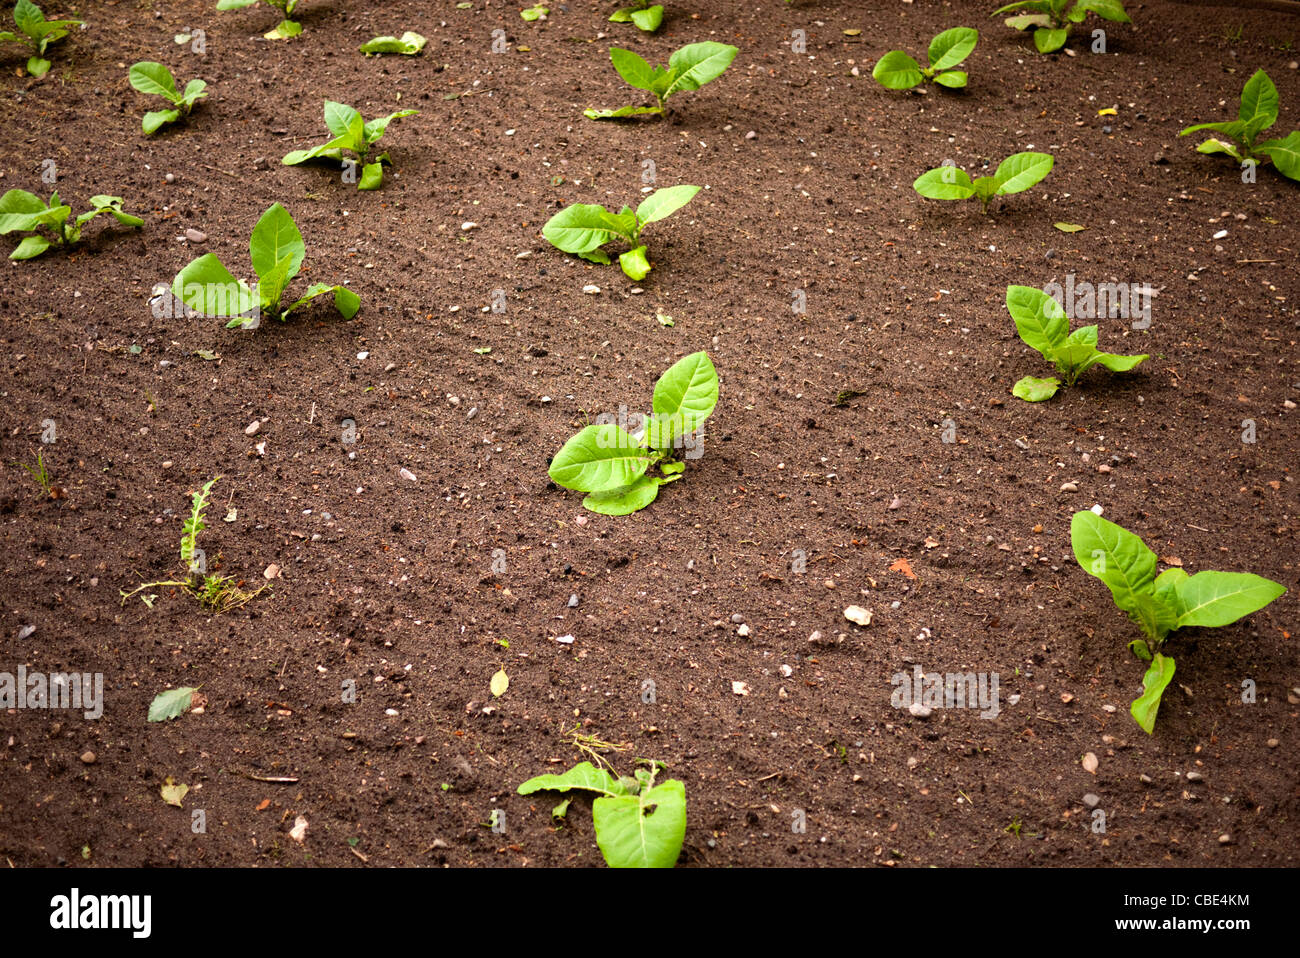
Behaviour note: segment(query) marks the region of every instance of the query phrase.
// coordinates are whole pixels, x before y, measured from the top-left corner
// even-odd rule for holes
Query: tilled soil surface
[[[574,734],[621,746],[602,754],[624,774],[638,757],[661,759],[686,786],[689,823],[681,865],[1295,865],[1297,854],[1297,608],[1300,186],[1265,168],[1253,184],[1176,133],[1190,123],[1233,118],[1243,81],[1262,66],[1281,92],[1278,137],[1300,126],[1299,17],[1261,10],[1132,3],[1133,27],[1107,23],[1104,56],[1085,32],[1052,57],[987,15],[993,3],[672,0],[658,35],[605,21],[615,3],[568,2],[533,24],[502,2],[303,2],[301,38],[263,41],[278,17],[265,5],[217,14],[211,1],[49,3],[47,16],[81,12],[90,26],[51,48],[52,72],[30,81],[19,46],[2,47],[0,186],[46,193],[47,158],[76,212],[96,193],[119,194],[147,223],[136,232],[99,218],[80,247],[0,269],[0,562],[4,584],[0,671],[104,673],[103,717],[29,709],[0,712],[0,856],[14,864],[600,865],[585,799],[553,830],[550,795],[517,796],[520,781],[582,760]],[[1070,555],[1069,517],[1094,505],[1150,543],[1165,565],[1255,571],[1292,590],[1241,624],[1175,635],[1176,675],[1150,737],[1127,714],[1144,672],[1125,644],[1140,634]],[[658,373],[697,349],[708,349],[722,380],[703,455],[644,512],[602,517],[547,481],[547,460],[589,416],[647,406]],[[237,332],[210,318],[155,315],[150,291],[204,251],[251,279],[246,240],[261,211],[280,201],[307,239],[306,282],[349,283],[364,304],[346,323],[324,301],[286,323]],[[1008,394],[1014,380],[1051,370],[1015,336],[1004,288],[1066,281],[1154,286],[1149,329],[1102,317],[1101,348],[1151,357],[1132,375],[1093,373],[1049,402],[1032,406]],[[539,228],[567,203],[635,204],[649,179],[705,187],[688,208],[646,230],[654,270],[643,283],[551,249]],[[676,47],[708,38],[741,48],[724,77],[676,100],[667,120],[595,124],[581,110],[642,102],[608,64],[611,43],[663,63]],[[379,192],[359,193],[328,166],[283,167],[280,156],[324,140],[323,99],[347,101],[369,116],[415,107],[382,141],[395,162]],[[121,604],[118,591],[173,577],[189,492],[220,474],[201,544],[218,570],[270,588],[239,610],[213,617],[173,587]],[[1056,155],[1047,180],[993,209],[920,199],[911,181],[947,158],[975,174],[1027,148]],[[886,49],[922,55],[933,33],[961,23],[981,29],[966,92],[891,93],[869,77]],[[891,676],[913,671],[998,674],[1001,710],[936,709],[925,719],[891,705]],[[127,66],[145,59],[209,81],[211,93],[188,120],[145,138],[139,116],[159,106],[127,85]],[[145,722],[153,696],[172,686],[201,686],[204,708],[164,724]],[[410,28],[430,38],[422,56],[362,58],[357,43]],[[46,499],[25,470],[41,453],[61,497]],[[181,810],[161,800],[165,778],[190,786]],[[203,55],[172,40],[185,28],[205,31]],[[488,680],[504,667],[510,689],[494,700]],[[845,620],[850,604],[872,611],[867,627]]]

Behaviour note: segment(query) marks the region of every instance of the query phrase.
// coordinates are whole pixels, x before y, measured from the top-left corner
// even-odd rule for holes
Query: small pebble
[[[1093,793],[1086,793],[1082,799],[1083,803],[1089,808],[1096,808],[1100,801],[1100,797]]]
[[[579,603],[579,596],[576,594],[571,594],[568,601],[568,608],[574,608],[578,607]]]
[[[909,713],[914,717],[920,719],[925,719],[931,716],[932,709],[919,703],[915,702],[908,706]]]
[[[400,476],[405,480],[414,482],[418,481],[415,475],[407,469],[403,467],[399,471]]]
[[[255,435],[260,429],[263,423],[259,420],[255,419],[244,430],[246,435],[251,436]]]
[[[191,228],[187,228],[184,233],[185,238],[192,243],[198,244],[206,242],[207,236],[201,231]]]
[[[1077,492],[1078,488],[1077,484],[1073,482],[1066,482],[1060,486],[1060,492]]]
[[[80,759],[83,763],[88,765],[96,763],[97,757],[93,751],[87,750],[81,754]]]
[[[588,284],[583,287],[583,293],[590,295],[598,295],[601,291],[599,286],[592,284]]]
[[[1187,781],[1192,782],[1198,782],[1203,781],[1204,776],[1201,772],[1191,771],[1185,775]]]

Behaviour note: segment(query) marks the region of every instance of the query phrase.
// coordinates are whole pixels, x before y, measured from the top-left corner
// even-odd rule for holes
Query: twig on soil
[[[260,776],[249,773],[239,773],[244,777],[253,780],[265,783],[280,784],[294,784],[299,782],[299,778],[295,777],[272,777]]]

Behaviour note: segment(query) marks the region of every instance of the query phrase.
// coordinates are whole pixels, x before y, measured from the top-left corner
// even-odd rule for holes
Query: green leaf
[[[358,182],[358,190],[376,190],[382,185],[383,177],[383,167],[382,162],[366,163],[362,168],[362,174]]]
[[[670,416],[679,423],[678,433],[692,432],[707,419],[716,406],[719,395],[719,384],[716,370],[707,353],[700,351],[683,357],[661,375],[655,385],[652,402],[652,410],[660,420]]]
[[[885,54],[876,64],[872,72],[873,78],[884,87],[895,90],[910,89],[922,82],[924,76],[918,63],[904,51],[894,50]]]
[[[1098,578],[1109,587],[1117,608],[1132,614],[1138,609],[1140,596],[1152,596],[1156,569],[1156,556],[1138,536],[1090,511],[1080,511],[1073,515],[1071,523],[1071,544],[1076,559],[1085,572]],[[1153,635],[1158,642],[1164,635]]]
[[[695,90],[720,76],[732,62],[739,51],[737,47],[709,41],[682,46],[670,56],[669,67],[673,78],[664,94],[664,99],[678,92]]]
[[[974,186],[968,174],[954,166],[945,165],[929,170],[916,179],[913,184],[914,190],[924,197],[941,200],[956,200],[969,198],[974,195]]]
[[[978,30],[966,27],[954,27],[940,33],[933,38],[928,50],[928,58],[932,69],[937,72],[948,71],[963,61],[974,51],[978,41]]]
[[[1175,672],[1175,664],[1172,658],[1155,652],[1143,680],[1144,691],[1142,695],[1132,703],[1130,712],[1141,728],[1149,734],[1153,733],[1154,725],[1163,692],[1172,680]]]
[[[1232,121],[1212,122],[1193,125],[1180,130],[1178,136],[1184,136],[1202,130],[1211,130],[1221,134],[1238,143],[1243,139],[1246,128],[1244,121]]]
[[[1006,305],[1022,340],[1050,361],[1055,361],[1056,350],[1066,342],[1069,322],[1064,310],[1058,302],[1041,290],[1030,287],[1012,285],[1007,288]]]
[[[968,74],[963,71],[951,70],[936,74],[932,79],[935,83],[948,88],[962,88],[966,86],[968,81]]]
[[[283,19],[275,28],[264,35],[265,38],[271,40],[288,39],[302,34],[302,24],[288,19]]]
[[[132,87],[144,93],[162,96],[174,103],[178,103],[180,99],[172,72],[164,65],[158,62],[144,61],[132,65],[129,70],[129,81]]]
[[[640,29],[645,32],[654,32],[660,27],[663,17],[663,6],[657,4],[647,8],[631,11],[630,20]]]
[[[1005,20],[1006,25],[1015,29],[1022,31],[1031,27],[1050,27],[1052,23],[1051,15],[1046,14],[1030,14],[1012,17]]]
[[[252,5],[259,0],[219,0],[216,7],[218,11],[241,9]]]
[[[610,52],[611,61],[619,75],[630,85],[637,89],[653,92],[654,88],[653,83],[655,75],[655,71],[652,66],[635,52],[621,48],[611,47]]]
[[[187,712],[190,708],[193,696],[197,689],[192,687],[183,687],[165,691],[154,698],[149,707],[147,721],[152,722],[159,722],[173,719]]]
[[[291,151],[282,158],[282,165],[298,165],[309,160],[324,157],[336,159],[340,158],[342,148],[355,149],[352,145],[353,139],[351,133],[346,133],[342,136],[337,137],[315,147],[308,149]],[[358,135],[358,142],[363,138],[362,127],[359,123],[356,131]]]
[[[36,228],[49,220],[50,209],[45,202],[35,195],[20,189],[10,189],[0,199],[0,235],[15,231],[28,231]]]
[[[685,788],[681,781],[671,780],[635,795],[597,798],[593,805],[593,819],[598,845],[607,864],[613,868],[671,868],[676,863],[684,838],[686,826]]]
[[[1075,233],[1087,229],[1087,227],[1076,224],[1065,222],[1058,222],[1053,224],[1056,229],[1065,233]]]
[[[358,294],[344,285],[338,285],[334,288],[335,307],[345,320],[351,320],[360,309],[361,301]]]
[[[1039,182],[1049,174],[1054,165],[1054,157],[1050,154],[1031,152],[1022,152],[1010,156],[1000,163],[994,175],[999,184],[997,191],[998,195],[1014,194],[1028,189]]]
[[[1065,45],[1069,35],[1069,28],[1039,28],[1034,31],[1034,43],[1040,53],[1045,54],[1058,50]]]
[[[1095,362],[1113,372],[1126,372],[1131,370],[1148,358],[1148,354],[1134,355],[1120,355],[1103,352],[1098,352],[1094,358]]]
[[[539,791],[554,791],[565,792],[576,790],[596,792],[603,796],[614,797],[625,795],[626,789],[621,782],[604,769],[597,768],[589,762],[583,762],[561,775],[551,774],[544,774],[530,779],[518,786],[517,793],[523,795],[532,794]]]
[[[1285,138],[1266,141],[1255,146],[1255,152],[1269,157],[1279,172],[1294,180],[1300,180],[1300,131],[1294,131]]]
[[[660,114],[664,111],[657,106],[645,107],[624,106],[616,109],[598,109],[590,108],[583,111],[586,117],[593,120],[610,119],[620,119],[633,116],[649,114]]]
[[[357,110],[348,105],[335,101],[326,100],[324,104],[324,121],[331,134],[335,137],[342,137],[349,136],[354,122],[362,116]]]
[[[391,36],[382,36],[376,37],[360,46],[359,51],[368,56],[377,54],[392,53],[407,55],[416,55],[425,47],[427,40],[424,36],[412,31],[405,31],[400,38]]]
[[[1052,397],[1057,391],[1061,383],[1056,377],[1044,378],[1038,378],[1027,375],[1013,385],[1012,394],[1028,402],[1040,402]]]
[[[305,244],[301,234],[292,217],[281,204],[275,203],[264,212],[253,229],[250,239],[250,256],[254,269],[259,277],[267,277],[287,256],[290,261],[285,283],[298,273],[305,256]]]
[[[629,233],[621,228],[620,221],[598,204],[574,204],[553,215],[543,227],[543,236],[549,243],[566,252],[579,254],[589,252],[617,237],[630,238]]]
[[[611,516],[624,516],[640,510],[651,504],[657,496],[662,482],[656,478],[642,476],[629,486],[588,494],[583,501],[583,506],[590,511]]]
[[[582,492],[599,492],[629,486],[648,469],[651,462],[651,454],[616,423],[589,425],[569,439],[553,459],[548,471],[550,478],[560,486]]]
[[[619,263],[624,273],[630,278],[637,281],[643,280],[652,268],[646,257],[646,245],[641,245],[622,253],[619,257]]]
[[[14,19],[20,30],[34,39],[38,39],[41,35],[41,26],[45,23],[45,18],[39,7],[30,0],[17,0],[13,13]]]
[[[147,112],[142,119],[142,130],[144,134],[149,135],[154,133],[163,126],[178,121],[181,113],[175,109],[166,109],[164,110]]]
[[[259,274],[259,281],[257,287],[260,305],[263,311],[277,312],[282,295],[290,280],[290,271],[293,267],[293,255],[289,253],[282,257],[280,261],[267,272]]]
[[[1177,613],[1177,627],[1219,627],[1227,625],[1266,606],[1286,592],[1285,586],[1255,574],[1213,571],[1203,571],[1189,577],[1175,580],[1173,588],[1176,597],[1174,605]]]
[[[1213,138],[1203,141],[1197,148],[1197,151],[1203,154],[1225,154],[1240,162],[1244,159],[1235,145]]]
[[[27,62],[26,68],[29,74],[34,77],[41,77],[45,75],[52,65],[50,61],[37,56],[31,56]]]
[[[209,253],[195,259],[178,273],[172,284],[172,294],[190,308],[207,316],[237,316],[255,311],[259,305],[258,299],[246,284],[232,276],[215,254]]]
[[[636,219],[641,226],[664,219],[687,204],[700,190],[700,186],[680,185],[674,187],[659,189],[647,196],[638,207],[636,211]]]
[[[522,9],[520,13],[521,18],[528,22],[532,22],[537,20],[549,13],[549,8],[537,3],[534,7]]]
[[[1051,11],[1051,4],[1046,0],[1018,0],[994,11],[991,15],[995,17],[1016,10],[1029,10],[1039,13],[1047,13]]]
[[[363,131],[365,143],[370,146],[384,135],[388,126],[395,120],[409,116],[418,115],[419,111],[408,109],[394,112],[387,116],[374,119],[364,124]]]
[[[11,260],[25,260],[35,258],[49,249],[54,244],[45,237],[40,235],[33,235],[24,238],[9,256]]]
[[[181,95],[181,103],[188,108],[192,107],[198,100],[207,97],[206,89],[207,85],[206,81],[197,78],[189,81]]]
[[[1092,12],[1105,19],[1115,22],[1131,23],[1131,21],[1120,0],[1081,0],[1075,7],[1083,13]]]

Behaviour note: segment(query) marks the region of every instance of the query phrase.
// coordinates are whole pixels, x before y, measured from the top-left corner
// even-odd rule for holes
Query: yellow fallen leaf
[[[182,801],[189,790],[189,786],[185,784],[176,784],[171,776],[167,776],[160,791],[162,799],[168,804],[177,807],[182,807]]]
[[[1105,108],[1098,111],[1098,116],[1112,116],[1117,115],[1117,110],[1114,108]]]
[[[507,674],[503,668],[492,676],[490,683],[490,689],[494,697],[499,697],[505,693],[509,686],[509,679]]]

